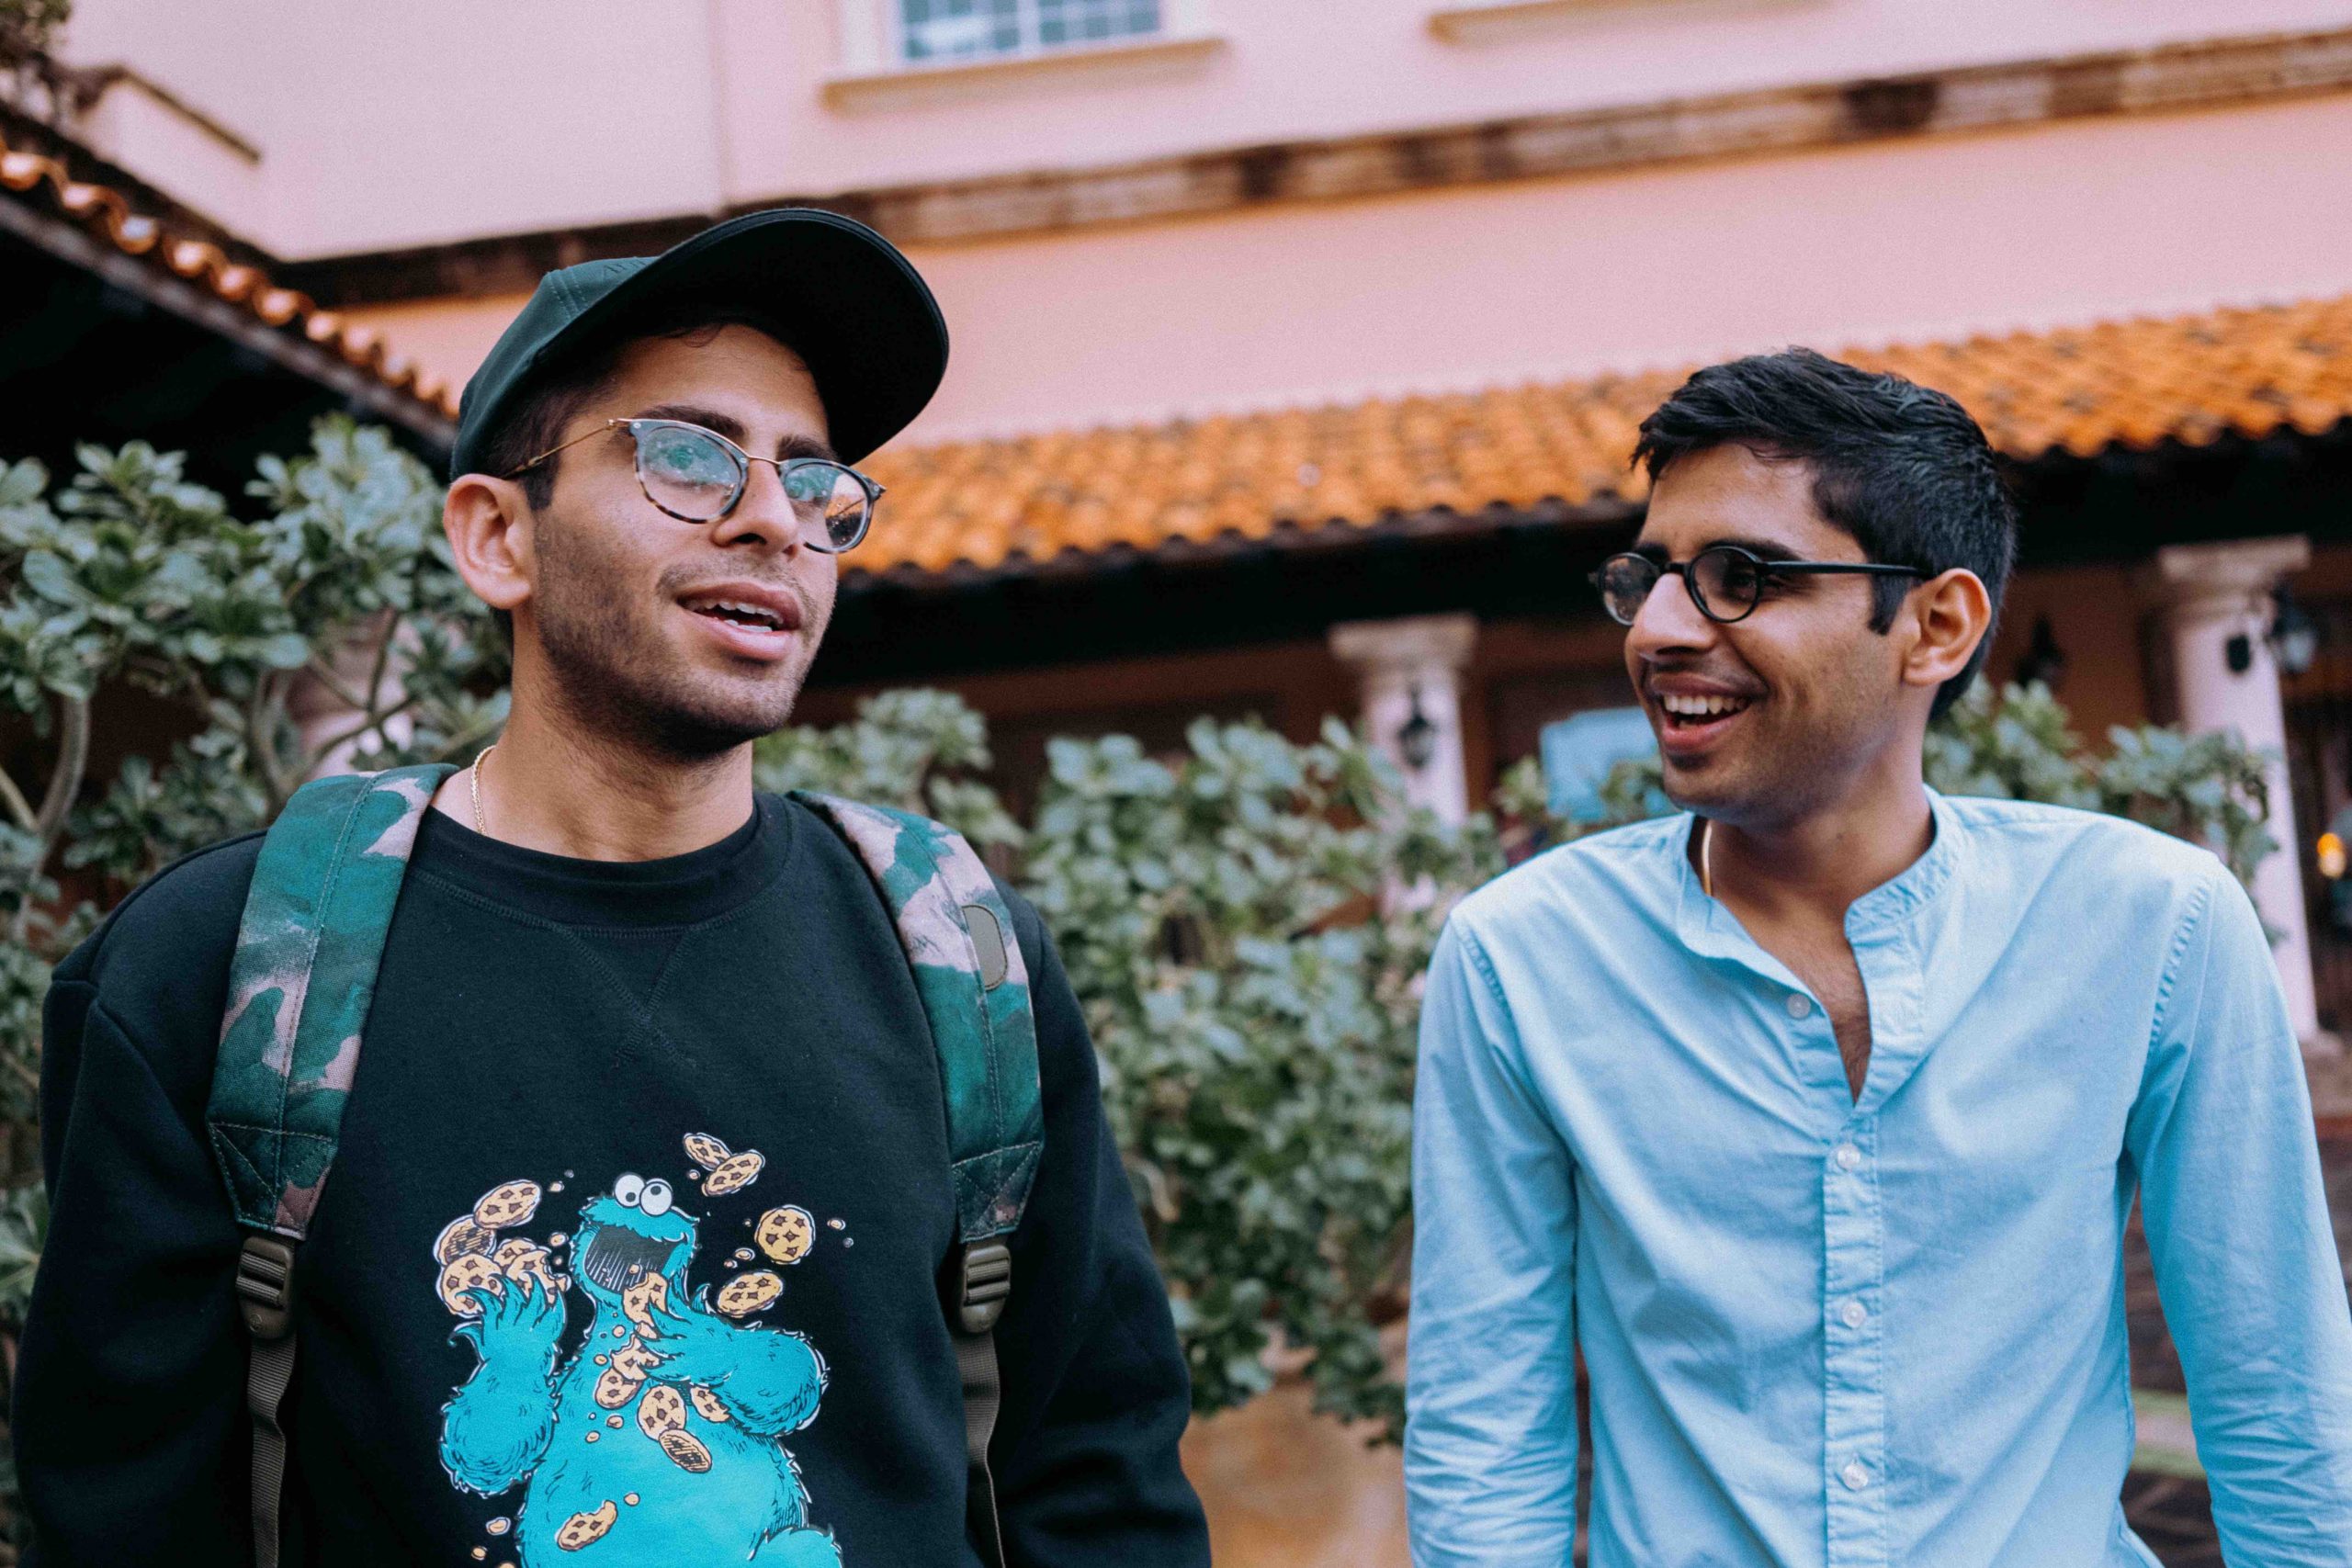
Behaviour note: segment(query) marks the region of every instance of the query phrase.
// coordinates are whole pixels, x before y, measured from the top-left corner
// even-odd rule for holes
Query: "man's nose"
[[[1711,648],[1719,636],[1719,627],[1701,613],[1680,574],[1661,574],[1642,605],[1628,633],[1628,649],[1636,655],[1647,657],[1669,651],[1688,651]]]
[[[802,548],[806,542],[794,508],[785,488],[780,468],[772,463],[752,461],[743,492],[731,512],[712,525],[711,541],[722,545],[763,543],[789,552]]]

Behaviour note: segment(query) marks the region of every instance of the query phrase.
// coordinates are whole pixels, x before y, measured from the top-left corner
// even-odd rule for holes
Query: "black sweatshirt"
[[[939,1288],[955,1237],[941,1081],[918,997],[887,911],[854,854],[806,807],[763,795],[751,822],[708,849],[650,863],[578,862],[504,845],[428,811],[396,912],[335,1163],[298,1268],[287,1562],[670,1568],[745,1562],[917,1568],[969,1563],[961,1389]],[[239,1238],[203,1125],[236,928],[260,842],[252,835],[194,855],[144,886],[58,970],[47,1008],[41,1135],[53,1217],[24,1337],[14,1404],[16,1449],[40,1568],[249,1563],[245,1348],[232,1287]],[[1176,1456],[1189,1394],[1168,1305],[1101,1110],[1094,1057],[1068,981],[1032,908],[1011,900],[1034,985],[1047,1143],[1025,1220],[1012,1239],[1015,1289],[997,1331],[1005,1396],[992,1452],[1010,1562],[1018,1565],[1206,1563],[1205,1524]],[[600,1306],[574,1272],[628,1279],[637,1233],[692,1237],[688,1301]]]

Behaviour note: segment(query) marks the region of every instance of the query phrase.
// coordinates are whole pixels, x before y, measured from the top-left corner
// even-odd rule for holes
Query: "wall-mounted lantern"
[[[1426,768],[1434,758],[1438,736],[1437,727],[1423,712],[1419,694],[1417,687],[1411,694],[1409,714],[1395,733],[1395,740],[1401,759],[1410,771],[1418,773]]]

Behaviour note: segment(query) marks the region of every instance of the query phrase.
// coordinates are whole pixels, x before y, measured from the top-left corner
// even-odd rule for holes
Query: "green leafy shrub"
[[[486,614],[458,580],[439,528],[440,490],[424,466],[378,430],[330,419],[297,460],[266,459],[249,491],[254,514],[235,513],[220,494],[185,480],[183,458],[134,443],[115,451],[84,448],[75,475],[57,487],[38,462],[0,468],[0,716],[12,712],[48,762],[38,785],[0,774],[0,1184],[29,1180],[40,1005],[51,966],[122,894],[181,853],[267,822],[292,790],[331,754],[365,766],[465,754],[493,733],[504,712],[503,655]],[[167,726],[161,755],[130,756],[93,799],[85,788],[94,726],[118,711],[149,746]],[[0,1207],[0,1247],[24,1240],[28,1209]],[[18,1300],[0,1290],[0,1328],[14,1328]],[[300,714],[333,705],[342,715],[304,728]]]
[[[1203,1410],[1245,1402],[1286,1365],[1301,1366],[1324,1410],[1395,1424],[1401,1407],[1384,1332],[1402,1313],[1409,1241],[1409,1122],[1419,977],[1443,914],[1456,897],[1541,844],[1589,829],[1550,820],[1532,767],[1511,772],[1491,813],[1453,828],[1407,806],[1389,765],[1341,724],[1300,746],[1253,725],[1195,724],[1180,756],[1155,758],[1129,737],[1056,740],[1035,810],[1017,822],[989,786],[986,724],[951,694],[904,691],[871,699],[850,725],[786,731],[760,748],[763,784],[811,785],[932,813],[961,827],[1034,901],[1055,935],[1102,1055],[1107,1108],[1172,1295]],[[265,463],[242,511],[184,479],[180,459],[140,446],[88,452],[62,487],[30,463],[0,469],[0,713],[14,716],[40,780],[0,777],[0,1332],[15,1326],[46,1222],[31,1179],[40,1008],[51,967],[129,887],[185,851],[263,823],[318,766],[467,759],[504,718],[501,639],[456,575],[438,528],[439,487],[381,433],[329,421],[300,458]],[[2152,729],[2116,732],[2107,755],[2086,755],[2055,702],[2037,688],[1962,704],[1930,740],[1929,775],[1946,790],[2019,795],[2127,813],[2221,848],[2244,875],[2266,850],[2262,760],[2230,740]],[[113,724],[142,748],[94,791],[85,777],[95,727]],[[1620,819],[1655,808],[1655,772],[1626,765],[1601,792]],[[180,728],[158,739],[157,701]]]

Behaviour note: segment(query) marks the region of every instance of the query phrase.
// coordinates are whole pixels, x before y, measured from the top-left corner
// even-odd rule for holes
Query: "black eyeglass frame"
[[[501,477],[514,479],[568,448],[616,429],[628,429],[632,444],[633,471],[649,503],[677,521],[696,525],[721,522],[740,504],[748,486],[752,463],[764,463],[776,468],[782,483],[797,471],[820,467],[849,475],[859,486],[866,501],[856,536],[844,544],[804,542],[820,553],[840,554],[854,548],[869,534],[875,509],[887,489],[850,465],[833,459],[807,457],[772,458],[749,453],[723,434],[689,421],[662,418],[616,418],[545,451]],[[736,469],[735,484],[724,506],[708,517],[689,516],[666,505],[653,494],[644,471],[640,428],[675,428],[709,439],[732,457]]]
[[[1630,627],[1634,620],[1618,615],[1601,581],[1619,561],[1636,562],[1656,573],[1648,591],[1655,592],[1659,581],[1668,575],[1680,576],[1695,607],[1711,622],[1720,625],[1735,625],[1751,616],[1761,603],[1763,579],[1777,574],[1905,576],[1925,580],[1932,574],[1919,568],[1879,563],[1768,559],[1740,546],[1725,544],[1708,547],[1685,562],[1661,561],[1636,551],[1621,552],[1607,558],[1589,576],[1611,619]],[[1735,615],[1723,615],[1709,605],[1690,570],[1709,557],[1731,557],[1750,566],[1758,573],[1758,593]]]

